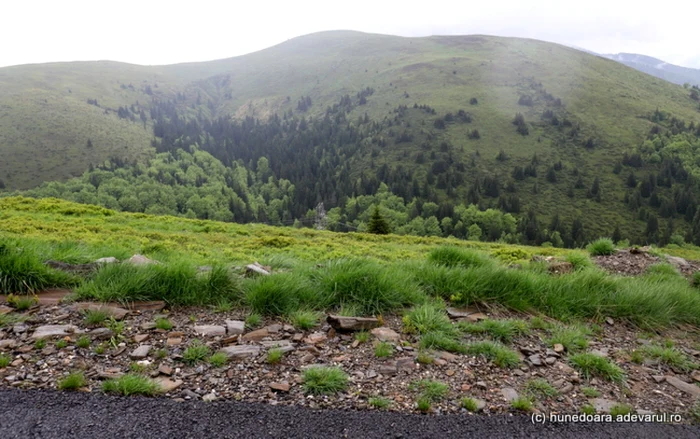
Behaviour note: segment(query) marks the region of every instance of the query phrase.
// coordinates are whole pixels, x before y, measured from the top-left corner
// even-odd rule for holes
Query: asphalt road
[[[73,438],[77,439],[124,438],[238,438],[435,438],[442,439],[455,437],[504,438],[548,438],[571,437],[591,439],[602,438],[700,438],[700,426],[685,425],[624,423],[608,424],[581,423],[532,425],[528,416],[414,415],[372,411],[319,411],[306,408],[230,402],[175,402],[171,400],[136,397],[115,397],[98,394],[45,391],[22,391],[3,388],[0,392],[0,438]]]

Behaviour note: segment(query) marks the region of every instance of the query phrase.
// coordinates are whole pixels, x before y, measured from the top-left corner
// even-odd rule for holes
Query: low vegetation
[[[270,364],[276,364],[280,363],[284,355],[284,353],[281,349],[277,348],[273,348],[268,351],[267,356],[267,363]]]
[[[49,268],[41,262],[37,254],[30,249],[21,247],[23,243],[11,240],[0,241],[0,294],[10,294],[19,293],[23,294],[32,293],[53,287],[68,286],[76,284],[77,280],[74,276]]]
[[[601,238],[593,242],[588,245],[587,249],[592,256],[599,256],[610,255],[615,252],[615,245],[611,238]]]
[[[546,398],[551,398],[557,396],[559,392],[548,382],[544,379],[540,378],[528,380],[524,387],[525,393],[533,398],[541,399]]]
[[[609,381],[620,383],[624,381],[625,377],[624,371],[613,362],[602,356],[591,353],[581,353],[570,356],[569,360],[573,365],[587,379],[594,377],[599,377]]]
[[[221,352],[217,352],[210,356],[208,360],[209,364],[210,364],[215,367],[223,367],[228,361],[228,357],[225,353]]]
[[[210,348],[198,340],[193,340],[193,342],[187,347],[183,353],[183,361],[191,365],[204,361],[210,354]]]
[[[546,341],[551,345],[560,344],[569,352],[574,352],[579,351],[588,347],[588,337],[591,333],[591,330],[582,325],[574,325],[570,326],[562,325],[557,325],[552,330],[551,337]]]
[[[389,408],[392,403],[392,400],[387,398],[381,397],[370,397],[368,400],[368,404],[372,407],[379,409],[385,409]]]
[[[376,344],[374,349],[374,353],[377,358],[386,358],[392,356],[394,352],[394,348],[390,343],[386,342],[380,342]]]
[[[7,367],[12,361],[12,357],[9,355],[4,353],[0,353],[0,369],[3,368]]]
[[[348,383],[348,376],[343,370],[337,367],[313,366],[304,370],[303,375],[303,386],[306,393],[321,395],[322,394],[333,394],[345,390]]]
[[[533,403],[531,399],[527,397],[520,396],[511,401],[511,407],[516,410],[521,411],[528,412],[533,409]]]
[[[318,325],[321,316],[318,312],[314,311],[304,310],[300,310],[293,312],[290,316],[290,320],[293,326],[300,329],[304,330],[308,330]]]
[[[167,331],[172,330],[173,326],[172,322],[168,319],[164,317],[160,317],[155,319],[155,328]]]
[[[491,361],[499,367],[508,368],[512,368],[520,364],[520,358],[517,352],[497,342],[482,341],[469,344],[467,348],[467,353],[471,355],[482,356]]]
[[[58,381],[58,386],[57,384],[59,390],[76,390],[83,387],[87,386],[87,380],[82,372],[73,372]]]
[[[460,406],[465,409],[471,412],[476,412],[478,409],[477,401],[472,398],[468,397],[463,397],[460,401]]]
[[[161,389],[157,382],[138,374],[126,374],[118,378],[105,381],[102,386],[102,391],[109,393],[118,393],[125,396],[136,395],[152,396],[161,391]]]
[[[663,364],[670,366],[675,369],[686,372],[699,368],[697,364],[688,358],[684,353],[677,349],[672,347],[666,347],[655,345],[645,345],[637,351],[644,358],[649,358]]]
[[[463,322],[459,324],[459,328],[466,333],[475,334],[485,334],[497,341],[504,343],[511,343],[514,337],[528,333],[529,327],[528,323],[522,320],[514,319],[495,320],[487,319],[474,323]]]

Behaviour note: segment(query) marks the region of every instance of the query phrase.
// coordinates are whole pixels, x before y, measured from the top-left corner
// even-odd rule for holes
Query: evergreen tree
[[[622,237],[619,225],[616,225],[616,226],[612,235],[612,241],[616,243],[622,240]]]
[[[367,229],[368,233],[379,234],[383,235],[391,233],[391,229],[388,223],[381,214],[379,210],[379,206],[375,205],[375,207],[369,221]]]

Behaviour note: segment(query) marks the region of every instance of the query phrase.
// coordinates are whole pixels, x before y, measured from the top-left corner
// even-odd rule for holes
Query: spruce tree
[[[371,217],[369,221],[367,231],[374,234],[389,234],[391,231],[390,227],[388,223],[381,214],[379,210],[379,207],[375,205],[375,207]]]

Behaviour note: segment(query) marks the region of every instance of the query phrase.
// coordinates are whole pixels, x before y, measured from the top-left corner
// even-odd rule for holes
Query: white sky
[[[226,58],[262,49],[294,37],[319,31],[344,29],[407,36],[486,34],[535,38],[584,48],[600,53],[632,52],[656,57],[675,64],[700,68],[700,45],[696,36],[700,3],[689,0],[669,0],[643,5],[642,1],[594,0],[575,2],[563,0],[513,0],[411,1],[379,0],[319,1],[315,0],[277,1],[199,0],[195,1],[125,0],[107,2],[103,0],[0,0],[0,66],[43,62],[105,59],[140,64],[165,64]]]

